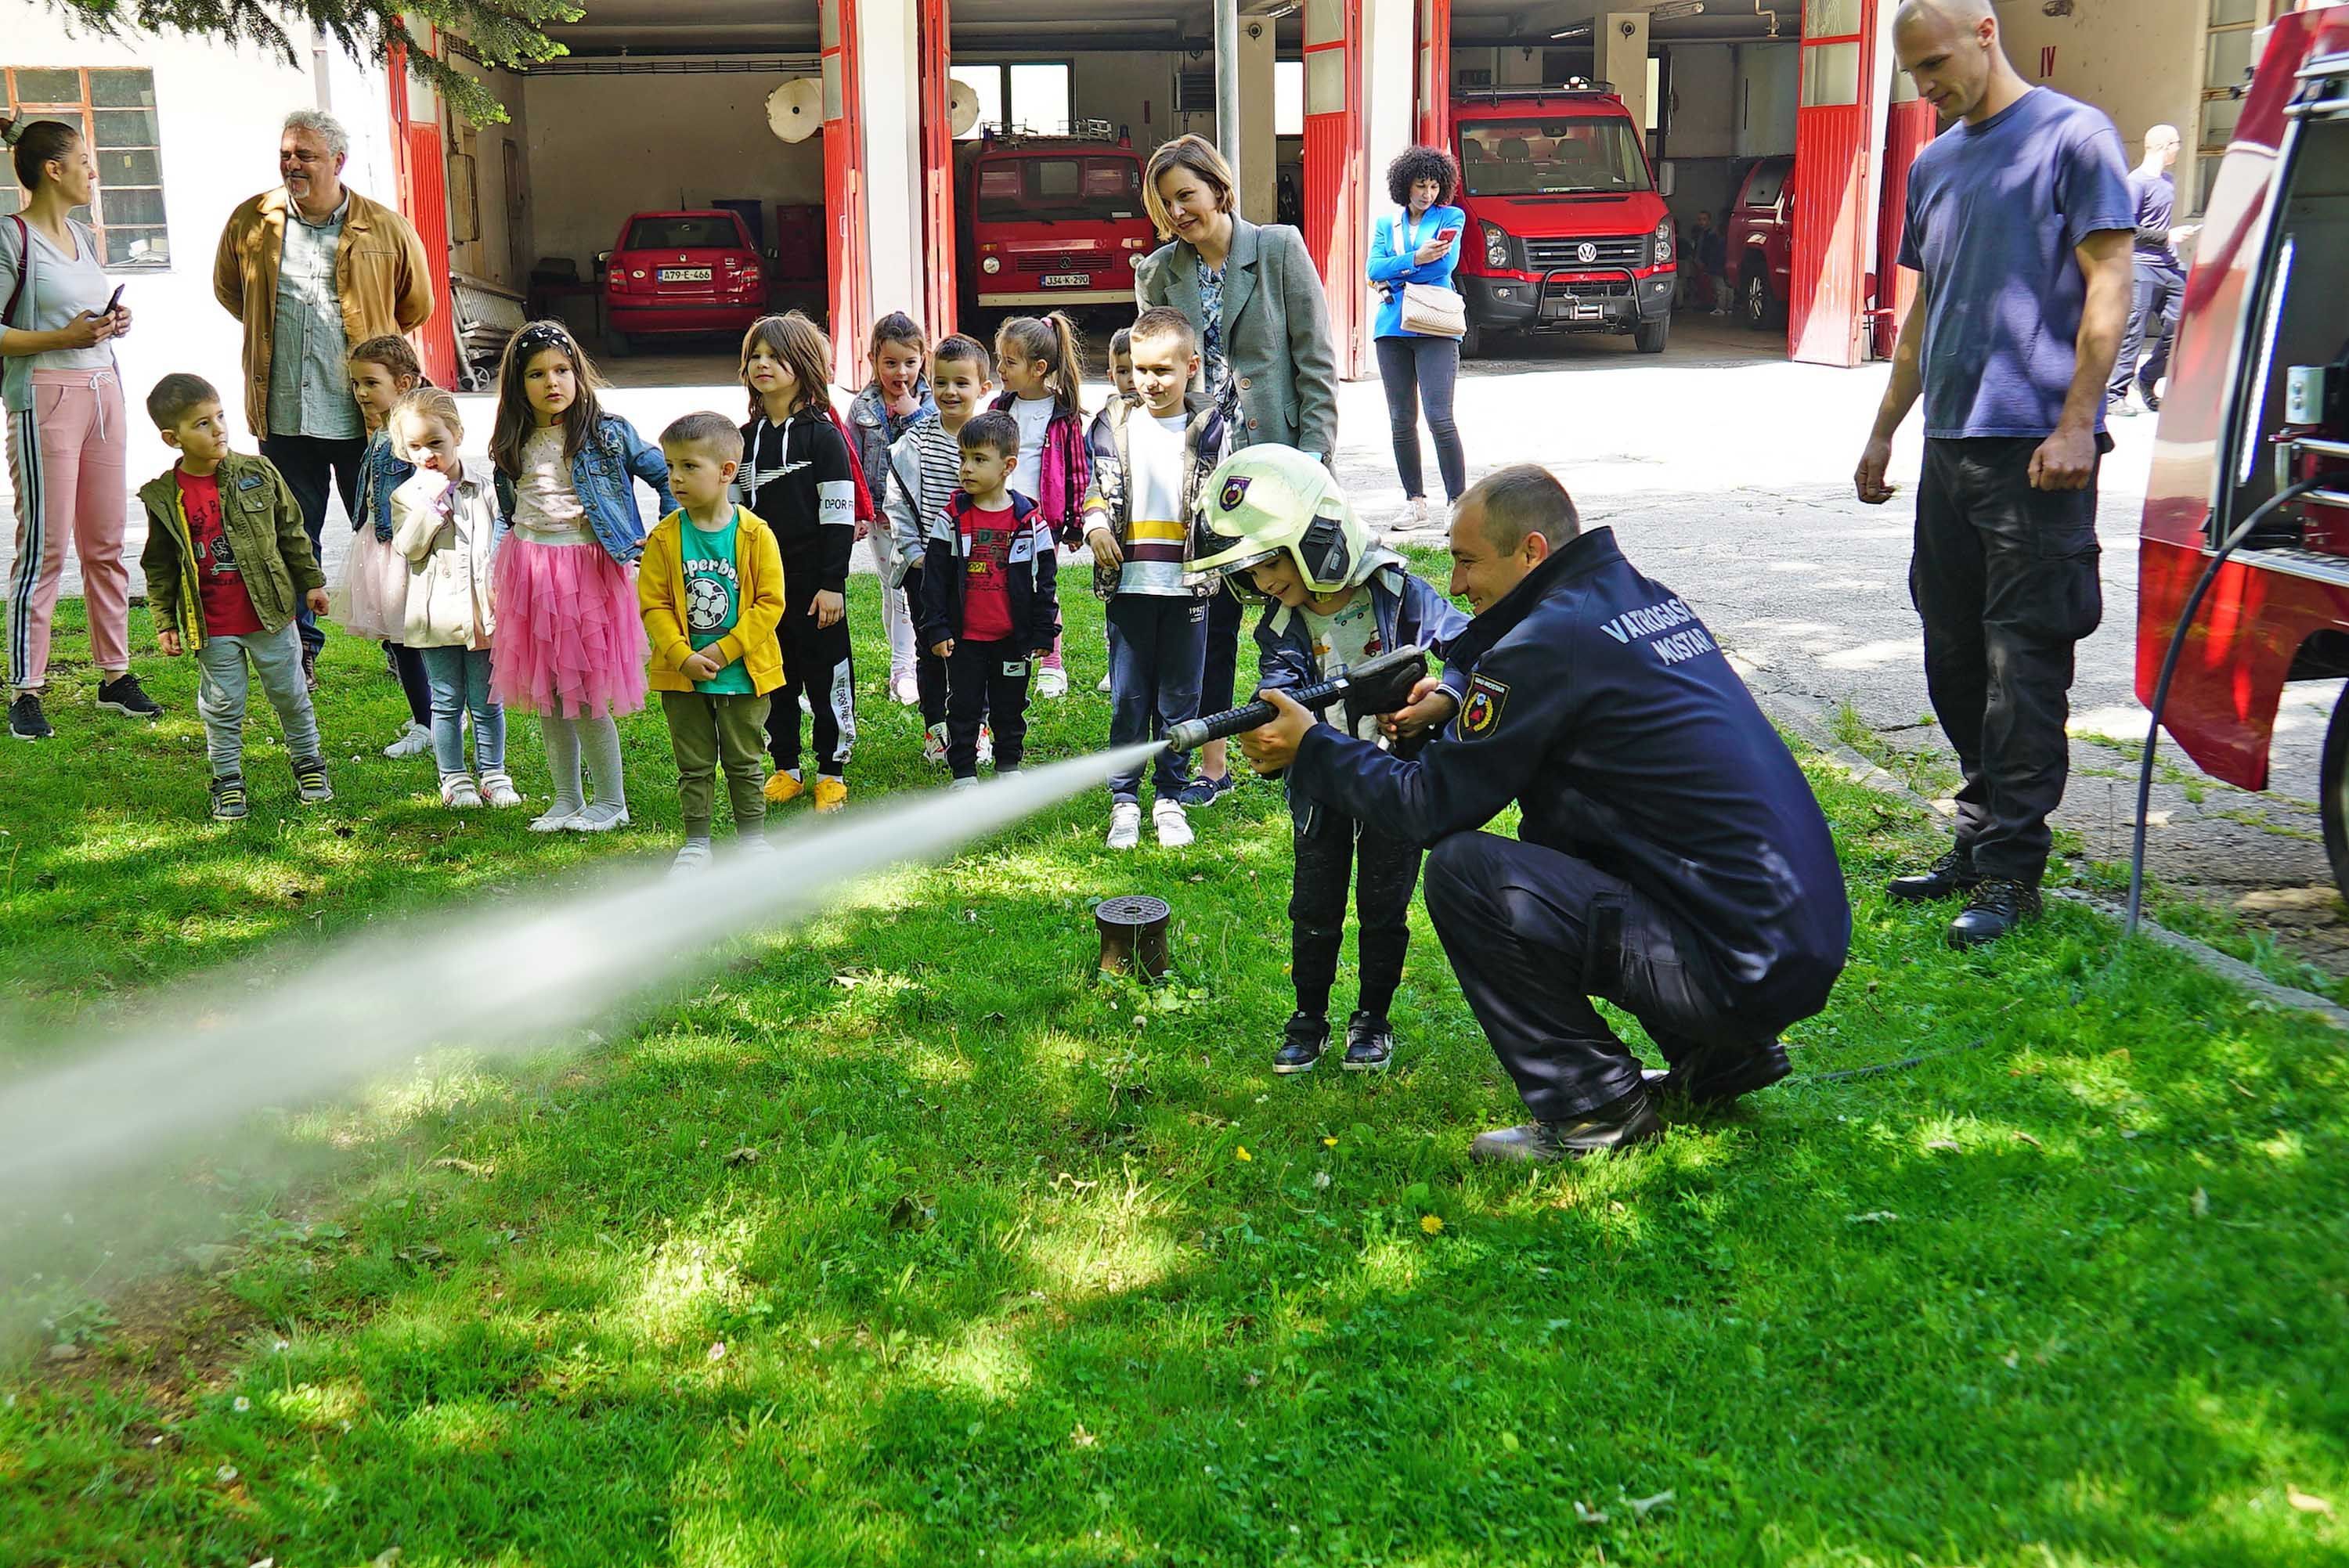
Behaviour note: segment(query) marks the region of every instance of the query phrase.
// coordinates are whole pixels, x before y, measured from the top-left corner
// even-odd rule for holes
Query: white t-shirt
[[[1181,507],[1186,462],[1184,444],[1189,418],[1185,413],[1161,418],[1138,409],[1127,423],[1128,463],[1128,528],[1123,544],[1127,556],[1119,582],[1119,593],[1188,597],[1181,558],[1185,528]]]
[[[1367,588],[1358,588],[1350,601],[1331,615],[1323,615],[1306,606],[1296,612],[1304,617],[1321,678],[1327,678],[1340,667],[1352,668],[1384,650],[1371,594]],[[1380,738],[1376,716],[1365,715],[1356,727],[1356,738],[1374,741]]]
[[[69,325],[83,314],[103,311],[114,287],[98,259],[97,242],[88,227],[69,218],[68,225],[78,253],[67,256],[40,228],[26,220],[22,237],[30,241],[33,274],[23,294],[12,326],[28,332],[58,331]],[[48,350],[27,356],[32,370],[108,370],[116,366],[111,342],[103,342],[86,348]],[[0,307],[15,291],[25,263],[16,222],[12,218],[0,218]]]
[[[523,471],[515,482],[514,532],[526,541],[543,545],[583,545],[594,542],[584,504],[573,487],[569,466],[564,456],[564,432],[560,425],[537,428],[527,438],[522,453]]]
[[[1016,397],[1010,407],[1019,429],[1019,445],[1009,489],[1034,500],[1040,500],[1041,458],[1049,425],[1057,407],[1057,400],[1050,396],[1038,398]]]

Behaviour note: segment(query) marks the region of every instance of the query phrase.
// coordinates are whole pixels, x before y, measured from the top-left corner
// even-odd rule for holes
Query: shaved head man
[[[1893,880],[1890,895],[1916,902],[1967,897],[1946,938],[1961,948],[1995,940],[2039,913],[2051,812],[2062,799],[2070,759],[2065,731],[2075,646],[2102,618],[2095,488],[2105,435],[2106,392],[2127,319],[2136,208],[2117,134],[2099,111],[2021,79],[2006,57],[1988,0],[1904,0],[1892,30],[1899,64],[1940,116],[1944,129],[1912,166],[1899,263],[1920,273],[1917,299],[1902,327],[1890,382],[1854,479],[1861,501],[1883,504],[1893,436],[1920,396],[1926,405],[1926,450],[1918,503],[1910,590],[1923,624],[1929,693],[1964,774],[1954,848],[1930,869]]]
[[[2185,271],[2176,253],[2176,242],[2191,237],[2191,228],[2174,227],[2175,170],[2181,150],[2181,136],[2175,127],[2160,123],[2146,130],[2143,160],[2128,178],[2137,222],[2132,258],[2132,291],[2127,325],[2106,395],[2108,416],[2133,417],[2132,390],[2147,409],[2158,410],[2185,289]]]

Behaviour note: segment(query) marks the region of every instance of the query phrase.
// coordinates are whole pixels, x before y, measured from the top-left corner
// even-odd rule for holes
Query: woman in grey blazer
[[[1143,201],[1158,231],[1173,238],[1145,259],[1137,273],[1137,294],[1142,306],[1170,305],[1185,314],[1201,335],[1202,377],[1210,396],[1221,395],[1226,378],[1237,383],[1237,414],[1230,425],[1234,447],[1270,443],[1291,445],[1327,463],[1333,459],[1337,435],[1336,367],[1325,294],[1300,234],[1291,227],[1251,223],[1237,214],[1236,178],[1217,150],[1200,137],[1186,135],[1159,147],[1147,167]]]
[[[1182,312],[1199,335],[1203,389],[1213,398],[1232,393],[1237,406],[1226,427],[1231,447],[1285,443],[1330,464],[1337,439],[1336,368],[1326,298],[1300,234],[1290,226],[1259,226],[1237,216],[1237,177],[1216,149],[1198,136],[1185,135],[1159,147],[1147,167],[1143,202],[1159,232],[1173,238],[1144,260],[1136,275],[1141,306],[1169,305]],[[1211,598],[1199,711],[1215,714],[1233,706],[1241,605],[1226,589]],[[1240,780],[1228,766],[1226,743],[1216,740],[1201,748],[1200,770],[1180,798],[1186,808],[1211,805]]]

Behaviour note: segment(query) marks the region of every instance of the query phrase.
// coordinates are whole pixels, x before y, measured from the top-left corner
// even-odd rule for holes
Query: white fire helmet
[[[1261,600],[1248,569],[1285,552],[1306,588],[1315,594],[1334,593],[1357,584],[1377,554],[1371,540],[1331,472],[1322,464],[1291,447],[1258,444],[1233,452],[1219,464],[1201,488],[1193,525],[1193,557],[1186,573],[1194,583],[1223,577],[1244,600]]]

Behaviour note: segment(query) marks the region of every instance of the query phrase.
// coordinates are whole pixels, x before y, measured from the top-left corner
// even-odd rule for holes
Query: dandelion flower
[[[250,1399],[243,1396],[237,1396],[233,1402],[233,1408],[236,1412],[243,1413],[249,1410],[251,1407]]]
[[[1321,1140],[1326,1148],[1334,1149],[1338,1144],[1338,1139],[1333,1136],[1326,1136]]]
[[[1443,1219],[1431,1213],[1423,1215],[1420,1224],[1423,1231],[1427,1234],[1432,1236],[1440,1233],[1444,1228]]]
[[[1234,1156],[1238,1162],[1251,1162],[1253,1157],[1244,1146],[1237,1146]]]

